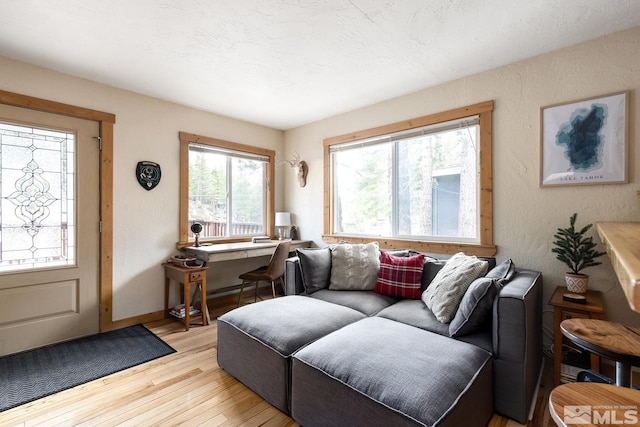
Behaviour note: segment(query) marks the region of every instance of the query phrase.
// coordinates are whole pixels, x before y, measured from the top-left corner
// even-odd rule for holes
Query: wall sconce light
[[[288,212],[275,212],[275,225],[277,229],[278,235],[278,239],[281,240],[289,238],[289,232],[291,225],[291,214]]]

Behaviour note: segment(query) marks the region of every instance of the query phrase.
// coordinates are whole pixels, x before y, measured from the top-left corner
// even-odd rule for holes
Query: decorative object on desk
[[[160,165],[154,162],[148,161],[141,161],[137,163],[136,172],[136,176],[139,183],[142,187],[149,191],[156,187],[159,183],[161,178],[161,170]]]
[[[202,265],[200,261],[193,257],[191,257],[183,255],[173,255],[171,258],[171,262],[176,265],[178,266],[185,267],[199,267]]]
[[[291,225],[291,214],[288,212],[276,212],[275,217],[275,225],[277,229],[278,235],[278,240],[283,240],[289,238],[289,228]]]
[[[294,156],[292,160],[285,160],[280,163],[287,163],[291,168],[297,169],[297,174],[298,180],[300,187],[306,187],[306,180],[308,172],[308,166],[306,162],[300,159],[300,155],[294,150]]]
[[[296,227],[297,226],[292,225],[290,229],[290,236],[291,240],[298,240],[299,238],[298,231]]]
[[[606,254],[595,249],[596,245],[593,241],[593,236],[585,237],[585,235],[594,224],[588,224],[578,231],[575,227],[577,212],[570,217],[570,226],[567,228],[558,228],[554,236],[555,240],[553,244],[552,252],[556,254],[556,259],[564,263],[570,268],[570,272],[564,273],[568,291],[572,293],[577,293],[584,294],[587,290],[588,280],[589,276],[579,273],[585,268],[599,265],[602,263],[594,259]]]
[[[270,243],[271,241],[271,239],[267,236],[255,236],[251,238],[252,243]]]
[[[541,108],[541,187],[548,186],[618,183],[627,183],[628,177],[626,161],[628,124],[627,118],[629,109],[627,91],[598,97],[549,106]]]
[[[190,261],[186,263],[185,267],[195,269],[203,267],[205,262],[201,260],[196,259],[195,261]]]
[[[203,229],[203,227],[201,223],[196,222],[192,224],[190,228],[192,232],[193,232],[195,237],[195,241],[193,246],[198,247],[202,246],[201,245],[199,241],[199,236]]]

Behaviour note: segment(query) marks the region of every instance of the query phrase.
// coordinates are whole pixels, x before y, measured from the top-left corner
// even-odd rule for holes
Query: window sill
[[[364,244],[377,241],[382,249],[411,249],[420,252],[438,254],[454,254],[459,252],[463,252],[467,255],[486,256],[494,256],[497,251],[496,245],[462,243],[452,242],[425,241],[401,239],[395,239],[384,237],[369,237],[342,235],[322,235],[323,242],[334,244],[344,242]]]

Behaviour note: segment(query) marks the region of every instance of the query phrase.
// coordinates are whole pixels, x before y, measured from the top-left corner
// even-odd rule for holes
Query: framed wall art
[[[568,185],[583,185],[624,183],[628,181],[627,161],[628,105],[629,91],[549,106],[541,107],[541,137],[540,186],[544,187]]]

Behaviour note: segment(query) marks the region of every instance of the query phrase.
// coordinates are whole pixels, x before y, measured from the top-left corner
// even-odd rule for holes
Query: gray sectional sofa
[[[308,262],[322,253],[306,252],[303,257],[304,269],[298,256],[286,261],[285,283],[287,296],[241,307],[218,318],[218,362],[221,367],[304,426],[374,425],[485,426],[495,412],[522,423],[527,419],[542,365],[542,278],[539,272],[515,268],[509,259],[496,266],[495,259],[488,257],[489,272],[469,287],[453,320],[443,324],[421,299],[399,298],[368,290],[336,290],[322,284],[327,278],[326,262]],[[424,291],[446,262],[426,257],[419,287]],[[395,251],[394,256],[411,256],[410,251]],[[486,314],[477,317],[481,303]],[[482,281],[491,285],[475,286]]]

